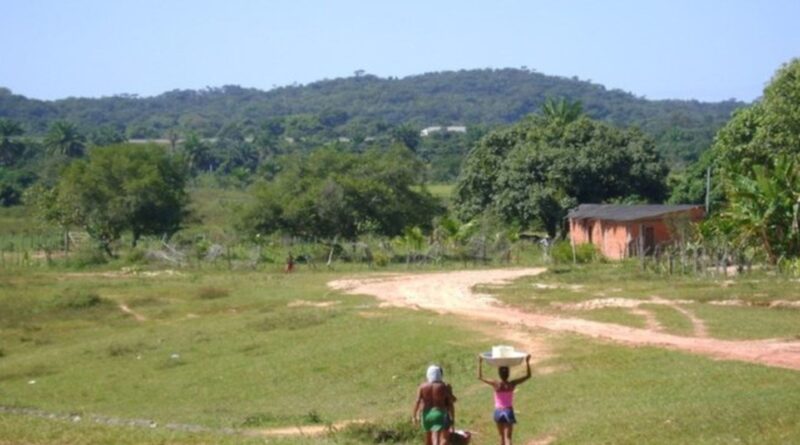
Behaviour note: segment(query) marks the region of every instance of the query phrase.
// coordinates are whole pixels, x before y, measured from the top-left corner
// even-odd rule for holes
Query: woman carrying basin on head
[[[425,444],[430,445],[446,445],[448,436],[452,429],[455,421],[455,415],[454,404],[456,399],[453,394],[451,386],[443,381],[443,371],[439,366],[433,365],[428,368],[426,375],[427,381],[418,388],[417,396],[412,415],[412,421],[417,425],[421,423],[425,434]]]
[[[506,365],[498,367],[499,381],[484,379],[482,373],[483,356],[478,355],[478,379],[494,388],[494,392],[495,408],[493,418],[500,436],[500,445],[512,445],[512,441],[513,427],[516,421],[513,405],[514,393],[516,386],[531,378],[530,355],[525,357],[527,371],[525,376],[521,378],[509,381],[510,371]]]

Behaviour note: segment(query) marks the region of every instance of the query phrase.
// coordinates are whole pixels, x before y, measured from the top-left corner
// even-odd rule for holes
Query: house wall
[[[666,216],[661,218],[624,222],[589,219],[579,220],[571,219],[569,223],[571,240],[576,244],[591,243],[597,246],[601,253],[609,259],[622,259],[636,254],[638,250],[640,231],[648,226],[653,228],[655,246],[666,244],[673,240],[673,235],[670,230],[670,224],[666,221],[673,216]],[[688,212],[688,217],[693,223],[701,220],[704,216],[703,208],[695,208]]]

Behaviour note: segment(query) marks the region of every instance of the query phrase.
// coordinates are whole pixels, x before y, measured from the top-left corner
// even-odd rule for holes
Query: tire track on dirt
[[[703,337],[684,337],[661,332],[573,318],[566,318],[527,312],[503,305],[491,296],[477,293],[472,289],[479,284],[502,284],[521,277],[537,275],[545,271],[542,267],[521,269],[499,269],[399,275],[376,278],[359,278],[336,280],[329,283],[331,288],[352,294],[363,294],[375,296],[386,306],[431,310],[441,314],[449,313],[471,319],[498,323],[514,324],[560,332],[569,332],[631,346],[653,346],[688,352],[722,360],[733,360],[761,364],[769,366],[800,370],[800,341],[786,341],[777,339],[732,341]]]

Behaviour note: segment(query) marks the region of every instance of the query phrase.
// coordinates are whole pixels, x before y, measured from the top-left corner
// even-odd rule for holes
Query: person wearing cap
[[[425,445],[446,445],[447,437],[453,428],[455,421],[455,412],[454,405],[456,398],[453,394],[452,387],[443,381],[443,369],[435,364],[428,368],[426,374],[427,382],[419,386],[417,396],[412,415],[412,420],[416,426],[421,424],[425,434]]]

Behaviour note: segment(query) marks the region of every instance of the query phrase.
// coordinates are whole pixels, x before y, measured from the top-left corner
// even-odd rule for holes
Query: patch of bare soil
[[[474,292],[472,288],[479,284],[499,284],[525,276],[536,275],[543,272],[542,268],[499,269],[399,275],[393,277],[336,280],[329,283],[331,288],[354,294],[374,295],[388,305],[398,307],[415,307],[435,311],[441,314],[451,313],[468,319],[499,323],[506,325],[563,332],[570,332],[632,346],[656,346],[693,353],[723,360],[735,360],[800,370],[800,341],[786,341],[777,339],[737,341],[698,337],[679,336],[647,329],[642,329],[575,318],[566,318],[527,312],[504,305],[490,296]]]
[[[558,438],[554,435],[550,434],[546,434],[533,439],[526,444],[529,445],[549,445],[553,443]]]
[[[132,316],[136,321],[142,322],[147,321],[146,317],[133,310],[128,306],[124,303],[120,303],[118,306],[121,311]]]
[[[287,307],[308,307],[325,308],[330,307],[336,305],[340,303],[340,301],[327,301],[315,302],[303,300],[296,300],[287,304]]]
[[[299,436],[318,436],[332,431],[336,431],[353,424],[364,423],[364,420],[349,420],[327,425],[314,425],[296,426],[275,428],[263,429],[255,429],[245,431],[245,435],[251,436],[266,437]]]
[[[150,271],[142,271],[125,267],[118,271],[96,272],[78,272],[61,274],[61,276],[65,278],[77,278],[96,277],[116,279],[135,277],[155,278],[162,277],[183,276],[183,273],[175,270],[170,269]]]
[[[774,300],[766,303],[760,304],[737,299],[731,300],[718,300],[710,301],[709,304],[721,306],[736,306],[745,307],[752,306],[787,309],[800,309],[800,301],[784,300]]]

